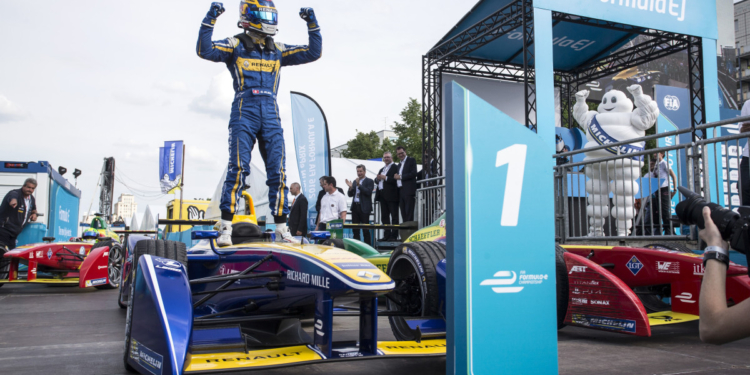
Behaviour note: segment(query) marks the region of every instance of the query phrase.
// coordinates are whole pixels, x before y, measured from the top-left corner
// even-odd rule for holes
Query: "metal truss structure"
[[[431,155],[436,164],[438,176],[443,176],[443,138],[442,77],[444,73],[510,81],[524,84],[525,106],[525,123],[532,131],[536,131],[535,71],[532,65],[534,33],[533,0],[516,0],[481,20],[472,26],[430,50],[423,58],[422,122],[423,152]],[[562,114],[563,126],[573,127],[572,110],[575,93],[587,83],[686,49],[688,56],[693,127],[705,123],[705,116],[701,48],[701,38],[633,26],[557,12],[552,12],[553,25],[562,22],[576,23],[629,33],[603,51],[609,51],[636,34],[650,36],[645,41],[610,54],[603,53],[568,71],[555,70],[555,85],[561,90],[561,107],[568,112]],[[521,31],[523,47],[505,61],[493,61],[471,58],[468,54],[497,39],[515,31]],[[523,55],[522,64],[512,63],[519,55]]]

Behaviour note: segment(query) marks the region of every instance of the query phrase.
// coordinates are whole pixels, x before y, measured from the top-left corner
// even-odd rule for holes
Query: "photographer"
[[[703,342],[715,344],[723,344],[750,336],[750,299],[745,300],[731,307],[727,307],[726,294],[726,276],[728,264],[728,243],[723,239],[721,234],[711,217],[711,208],[703,207],[702,212],[705,225],[705,229],[700,231],[700,238],[708,245],[704,254],[705,273],[703,279],[700,295],[700,337]]]

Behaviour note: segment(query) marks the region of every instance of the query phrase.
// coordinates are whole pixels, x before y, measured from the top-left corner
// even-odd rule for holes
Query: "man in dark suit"
[[[398,172],[394,177],[397,181],[399,188],[399,204],[401,212],[401,216],[404,222],[414,221],[414,212],[416,197],[417,165],[415,159],[407,155],[403,146],[397,147],[397,155],[401,161]]]
[[[317,198],[316,205],[316,212],[318,213],[318,217],[316,220],[316,226],[319,224],[321,208],[321,202],[326,193],[324,186],[324,179],[328,176],[322,176],[319,180],[320,185],[322,189],[320,191]],[[342,195],[346,196],[342,188],[338,187],[336,188]]]
[[[356,168],[358,179],[352,181],[346,180],[346,183],[349,187],[348,196],[353,198],[351,206],[352,219],[352,223],[356,224],[360,223],[369,224],[369,217],[372,210],[372,193],[374,189],[374,181],[366,176],[366,169],[364,165],[358,165]],[[361,229],[364,233],[364,243],[371,244],[370,230],[366,229]],[[360,229],[353,229],[354,240],[360,240]]]
[[[380,202],[382,224],[388,224],[399,225],[398,204],[399,200],[399,189],[397,185],[397,181],[394,177],[398,171],[398,165],[394,163],[390,152],[386,152],[383,156],[384,167],[380,169],[376,178],[376,184],[377,188],[375,200]],[[398,230],[384,230],[384,237],[379,240],[384,241],[395,241],[398,237]]]
[[[306,197],[301,192],[301,187],[299,183],[295,182],[290,185],[290,193],[295,196],[292,203],[290,210],[288,227],[292,236],[306,236],[308,228],[307,222],[308,202]]]

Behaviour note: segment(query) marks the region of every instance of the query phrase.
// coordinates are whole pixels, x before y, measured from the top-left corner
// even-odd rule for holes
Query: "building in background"
[[[388,138],[391,142],[395,142],[398,138],[395,132],[391,130],[382,130],[376,133],[378,136],[381,144],[383,143],[384,139]],[[342,158],[342,152],[348,148],[348,144],[344,144],[331,149],[331,157],[336,158]]]
[[[114,206],[114,220],[124,219],[131,218],[136,211],[137,213],[137,203],[136,203],[133,195],[129,194],[121,194]]]

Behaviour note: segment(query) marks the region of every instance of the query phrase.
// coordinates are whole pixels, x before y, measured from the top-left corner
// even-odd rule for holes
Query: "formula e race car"
[[[209,373],[274,367],[334,360],[349,360],[387,356],[445,356],[445,339],[392,342],[378,341],[377,316],[393,313],[378,310],[378,299],[393,290],[394,282],[382,271],[356,254],[325,245],[276,243],[255,224],[243,221],[233,225],[233,246],[218,248],[214,245],[218,231],[193,231],[193,238],[204,240],[188,251],[183,243],[155,240],[132,235],[128,239],[128,254],[124,265],[119,300],[120,305],[127,304],[125,362],[126,368],[145,374]],[[356,298],[357,307],[345,307],[349,315],[358,315],[360,331],[358,341],[333,342],[333,321],[335,312],[334,300],[340,297]],[[302,329],[300,319],[313,318],[313,337]],[[312,232],[311,240],[324,240],[331,235],[327,232]]]
[[[122,250],[119,243],[110,239],[97,242],[51,242],[52,239],[44,238],[49,242],[21,246],[5,253],[0,263],[0,286],[9,283],[31,283],[65,285],[77,285],[82,288],[94,286],[98,289],[112,289],[118,287],[120,279],[120,270],[122,258]]]
[[[699,320],[699,292],[704,271],[702,255],[696,254],[681,244],[668,243],[649,245],[645,248],[610,246],[556,246],[557,320],[559,330],[567,325],[584,327],[640,336],[651,336],[651,327]],[[396,284],[393,292],[388,295],[387,303],[390,311],[404,313],[388,316],[394,334],[398,340],[413,340],[417,337],[442,334],[445,328],[444,319],[426,319],[425,316],[445,316],[445,289],[446,271],[445,248],[445,218],[441,217],[434,224],[415,233],[391,255],[387,273]],[[750,297],[750,279],[747,267],[731,263],[727,272],[727,303],[731,306]],[[513,275],[494,275],[506,278],[504,285],[515,283]]]

